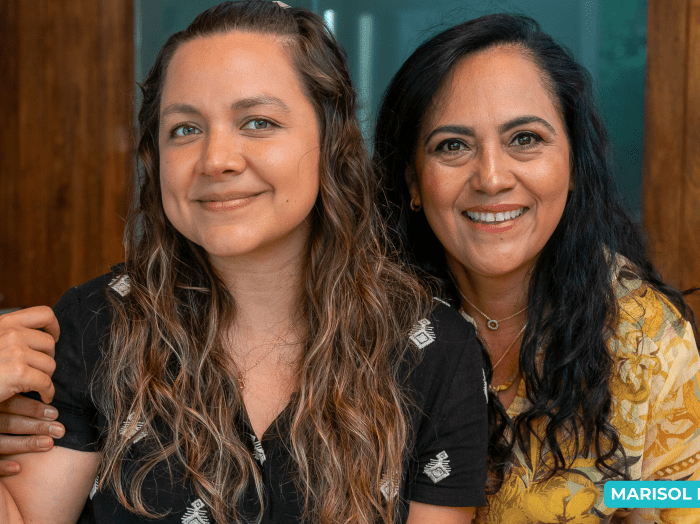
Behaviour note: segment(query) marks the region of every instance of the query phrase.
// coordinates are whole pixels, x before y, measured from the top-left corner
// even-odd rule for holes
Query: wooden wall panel
[[[4,295],[0,308],[52,303],[69,287],[103,273],[121,258],[121,240],[127,205],[127,187],[133,172],[132,136],[133,60],[133,5],[131,0],[103,0],[86,2],[82,0],[3,0],[0,4],[0,22],[5,30],[0,32],[0,66],[4,79],[10,79],[1,89],[0,105],[6,124],[0,127],[0,223],[0,294]]]
[[[647,28],[647,73],[645,89],[644,167],[643,180],[643,218],[649,237],[650,249],[655,262],[665,278],[678,285],[680,280],[679,267],[679,255],[680,236],[676,225],[681,223],[681,210],[678,204],[682,194],[684,143],[682,137],[685,108],[685,72],[686,64],[684,60],[669,60],[668,57],[685,57],[687,44],[686,33],[686,9],[667,9],[667,2],[649,0]]]
[[[18,220],[19,216],[16,175],[19,171],[19,158],[17,154],[19,147],[19,113],[17,109],[19,97],[19,50],[18,41],[19,37],[17,23],[19,2],[0,2],[0,76],[3,80],[0,84],[0,106],[3,116],[4,124],[0,128],[0,282],[5,282],[12,275],[16,276],[19,271],[18,258],[12,255],[13,249],[17,242],[19,226]],[[7,304],[9,288],[0,283],[0,308]]]
[[[695,286],[700,287],[700,0],[691,0],[688,15],[688,44],[686,56],[687,70],[686,114],[684,140],[685,138],[685,173],[682,199],[684,236],[680,240],[680,281],[682,286],[686,288]],[[689,301],[696,315],[700,317],[700,291],[689,297]]]
[[[643,188],[643,215],[653,259],[665,279],[682,290],[700,285],[700,245],[698,241],[700,229],[700,58],[700,0],[649,0],[647,28],[647,70],[645,104],[645,146]],[[700,316],[700,291],[687,299],[696,314]]]

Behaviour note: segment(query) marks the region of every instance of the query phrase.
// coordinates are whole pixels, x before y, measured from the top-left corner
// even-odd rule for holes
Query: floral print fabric
[[[697,348],[692,329],[668,300],[639,278],[628,266],[622,265],[617,271],[614,286],[619,305],[618,329],[609,339],[608,346],[615,360],[615,370],[611,383],[613,398],[612,424],[618,429],[625,452],[625,459],[632,480],[700,480],[700,367]],[[516,446],[513,455],[512,471],[500,491],[489,499],[489,508],[480,508],[476,521],[483,523],[533,524],[596,523],[700,523],[700,509],[636,509],[624,510],[605,507],[603,494],[604,476],[595,466],[595,456],[574,456],[572,438],[561,446],[565,457],[574,458],[569,469],[546,481],[546,451],[542,453],[540,439],[545,434],[543,423],[530,439],[530,455],[526,455]],[[514,418],[529,407],[522,380],[515,398],[507,413]]]

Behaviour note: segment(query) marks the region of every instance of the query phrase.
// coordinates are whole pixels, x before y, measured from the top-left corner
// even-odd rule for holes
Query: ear
[[[418,182],[415,167],[411,164],[409,164],[406,169],[404,174],[406,183],[408,188],[411,200],[411,203],[415,203],[415,205],[420,206],[422,203],[418,187]]]

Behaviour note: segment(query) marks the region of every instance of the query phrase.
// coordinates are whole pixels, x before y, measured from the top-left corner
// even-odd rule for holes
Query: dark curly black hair
[[[457,291],[449,276],[444,251],[423,214],[409,212],[410,197],[404,175],[408,166],[413,164],[420,129],[442,84],[464,56],[499,46],[512,46],[522,50],[542,71],[543,78],[563,116],[571,150],[574,185],[557,228],[541,252],[530,280],[527,327],[520,352],[520,367],[532,406],[511,423],[494,393],[490,393],[490,443],[491,491],[497,490],[504,477],[512,442],[508,427],[514,424],[514,436],[525,451],[534,420],[547,420],[545,442],[555,459],[551,475],[567,467],[557,436],[564,432],[573,435],[579,453],[594,452],[598,469],[610,477],[625,477],[627,473],[614,459],[622,450],[618,433],[609,421],[612,404],[609,382],[614,365],[606,344],[606,329],[617,317],[617,302],[612,289],[610,256],[617,253],[629,259],[638,275],[666,296],[697,331],[692,313],[681,293],[664,283],[646,255],[644,237],[624,207],[612,177],[608,135],[594,100],[591,76],[566,49],[554,42],[533,19],[517,15],[500,14],[485,16],[448,29],[421,45],[398,71],[384,95],[375,131],[374,154],[387,199],[382,205],[393,230],[408,252],[411,262],[442,280],[445,293],[459,302]],[[538,347],[547,347],[542,362],[537,366],[535,355]]]

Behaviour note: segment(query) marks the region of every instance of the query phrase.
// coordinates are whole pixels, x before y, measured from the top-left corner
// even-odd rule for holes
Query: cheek
[[[450,220],[456,205],[457,200],[462,191],[462,185],[457,178],[448,176],[439,169],[427,166],[419,176],[419,184],[422,204],[426,214],[434,220],[446,221]]]

